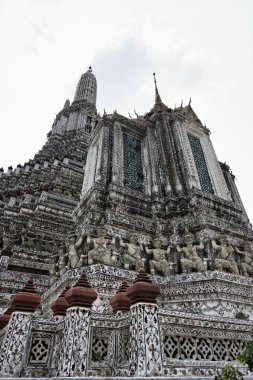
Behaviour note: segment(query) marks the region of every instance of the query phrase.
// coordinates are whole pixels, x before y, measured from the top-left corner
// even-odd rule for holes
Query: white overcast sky
[[[163,102],[171,107],[180,104],[182,99],[186,105],[192,97],[192,106],[201,120],[212,132],[211,137],[219,160],[229,164],[237,179],[237,185],[249,216],[253,220],[252,142],[253,138],[252,112],[253,72],[253,0],[88,0],[0,0],[0,104],[1,116],[0,139],[0,167],[15,166],[32,158],[46,140],[46,135],[50,130],[55,116],[60,110],[68,97],[72,100],[79,77],[91,64],[98,83],[98,111],[102,112],[104,107],[108,113],[115,109],[124,115],[133,114],[134,109],[140,114],[148,111],[154,104],[153,71],[157,73],[158,86]]]

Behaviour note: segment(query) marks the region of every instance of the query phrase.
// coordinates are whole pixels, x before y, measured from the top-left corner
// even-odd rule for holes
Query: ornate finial
[[[34,289],[33,277],[31,276],[24,287],[21,291],[15,294],[12,300],[12,305],[14,309],[14,311],[31,312],[31,313],[35,311],[36,307],[40,304],[41,300],[41,296],[37,294],[35,288]]]
[[[188,106],[189,105],[190,107],[191,103],[191,96],[190,98]]]
[[[54,316],[64,316],[66,315],[66,311],[68,307],[69,306],[67,301],[65,298],[65,294],[71,287],[68,283],[64,290],[59,296],[52,304],[51,307],[53,311]]]
[[[111,297],[109,302],[112,308],[114,313],[119,312],[125,312],[129,311],[130,307],[130,301],[126,294],[126,291],[128,288],[129,287],[126,280],[123,280],[123,281],[119,289],[114,296]]]
[[[183,100],[181,100],[181,109],[183,106]]]
[[[139,116],[136,111],[135,109],[134,112],[138,119]]]
[[[155,90],[156,97],[155,100],[156,104],[158,102],[162,102],[158,91],[156,78],[156,74],[154,72],[153,74],[154,78]]]
[[[130,304],[133,305],[140,302],[150,304],[150,303],[154,304],[156,303],[156,299],[157,297],[160,293],[159,287],[153,283],[146,273],[144,269],[145,268],[140,268],[137,276],[132,285],[126,289],[126,293],[128,297],[130,300]]]
[[[91,72],[92,72],[92,67],[90,65],[88,71]]]
[[[69,305],[69,307],[74,307],[72,306],[91,308],[92,304],[96,299],[98,295],[97,296],[97,292],[92,289],[84,272],[82,272],[80,277],[76,284],[75,284],[73,288],[69,289],[65,294],[65,297]]]

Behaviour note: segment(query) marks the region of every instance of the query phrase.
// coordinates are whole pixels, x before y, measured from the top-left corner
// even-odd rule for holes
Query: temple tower
[[[161,100],[155,79],[155,104],[149,112],[134,119],[129,119],[115,112],[111,115],[104,115],[96,126],[90,140],[85,173],[81,196],[81,201],[74,212],[77,224],[82,229],[88,224],[96,224],[101,218],[108,221],[120,233],[126,236],[129,230],[136,229],[144,235],[151,235],[161,231],[169,237],[175,228],[195,230],[202,238],[217,237],[217,223],[221,226],[218,231],[225,230],[232,235],[240,225],[242,240],[245,232],[250,236],[250,228],[248,219],[239,196],[230,170],[218,161],[210,137],[210,132],[200,121],[190,104],[173,109],[166,106]],[[233,227],[229,221],[233,215]]]
[[[163,104],[155,79],[155,103],[149,112],[135,118],[128,118],[117,113],[98,115],[96,109],[96,80],[90,68],[80,78],[73,101],[67,100],[54,123],[47,142],[34,158],[24,165],[0,174],[0,270],[1,274],[0,313],[4,313],[0,318],[0,372],[6,376],[22,376],[31,378],[87,376],[91,377],[160,376],[214,376],[228,363],[241,367],[246,375],[247,369],[235,360],[252,336],[253,326],[253,233],[230,168],[218,161],[210,137],[210,132],[197,116],[190,103],[173,109]],[[12,297],[29,277],[31,272],[34,276],[34,284],[40,303],[36,310],[24,309],[20,302],[24,296]]]
[[[87,133],[90,133],[94,127],[96,122],[97,113],[96,108],[97,82],[90,66],[88,71],[83,74],[82,75],[77,85],[75,95],[72,104],[70,104],[69,100],[66,101],[62,110],[58,114],[52,128],[52,134],[62,134],[66,131],[70,131],[81,130]]]

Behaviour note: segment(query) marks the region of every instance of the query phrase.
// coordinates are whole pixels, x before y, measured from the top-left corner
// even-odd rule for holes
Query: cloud
[[[114,108],[126,106],[123,103],[130,99],[138,89],[140,85],[143,74],[148,70],[152,73],[152,62],[145,48],[139,46],[132,38],[124,42],[120,47],[98,54],[93,61],[94,72],[98,80],[98,106],[103,108],[105,107],[110,113],[114,104]]]

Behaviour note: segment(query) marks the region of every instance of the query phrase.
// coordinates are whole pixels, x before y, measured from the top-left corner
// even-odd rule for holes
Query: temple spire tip
[[[157,85],[156,76],[155,71],[153,74],[154,78],[155,90],[155,95],[156,95],[155,99],[155,103],[160,102],[161,102],[161,98],[159,93]]]

